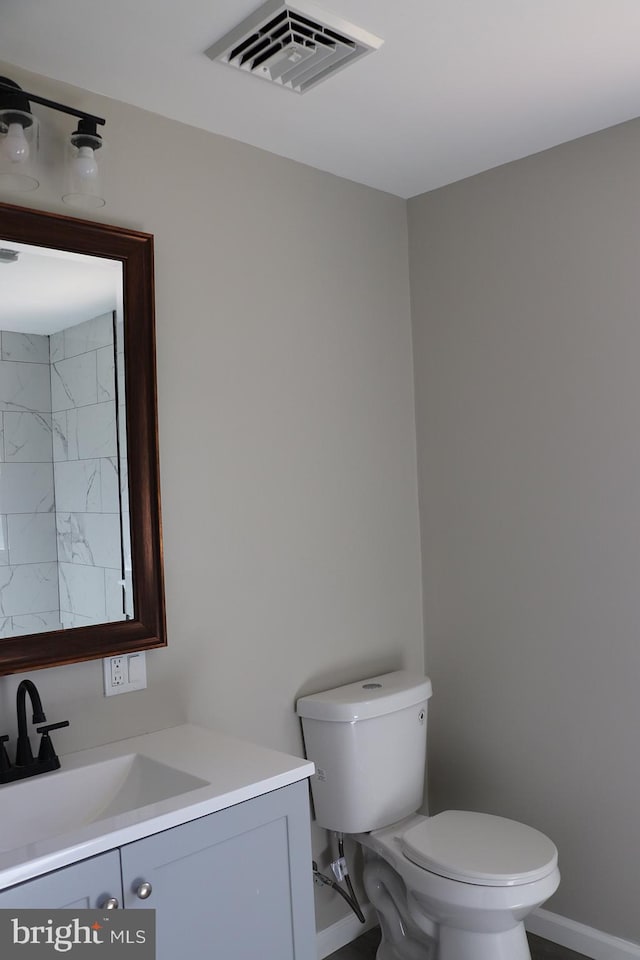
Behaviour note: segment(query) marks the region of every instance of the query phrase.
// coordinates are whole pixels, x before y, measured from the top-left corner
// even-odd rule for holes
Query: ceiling
[[[317,5],[384,39],[383,46],[302,96],[208,59],[203,51],[261,4],[257,0],[49,0],[1,0],[0,58],[16,65],[279,154],[406,198],[640,115],[640,2],[631,0],[316,0]]]

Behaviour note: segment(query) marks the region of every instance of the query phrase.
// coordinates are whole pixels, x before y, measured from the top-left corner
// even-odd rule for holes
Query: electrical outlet
[[[105,697],[147,688],[146,670],[146,655],[144,651],[131,654],[123,655],[103,659],[104,689]]]
[[[110,658],[110,667],[111,687],[123,686],[125,682],[124,665],[124,657],[116,657]]]

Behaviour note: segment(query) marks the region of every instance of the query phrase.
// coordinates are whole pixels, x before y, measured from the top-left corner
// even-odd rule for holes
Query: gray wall
[[[297,695],[384,669],[424,666],[406,215],[404,201],[220,137],[2,65],[0,72],[38,93],[105,117],[109,155],[107,220],[155,234],[160,451],[169,647],[148,655],[148,690],[104,699],[100,662],[43,671],[36,676],[50,720],[70,718],[72,726],[55,740],[62,751],[166,726],[186,718],[292,753],[303,749],[293,704]],[[0,679],[0,726],[13,729],[15,678]],[[69,213],[49,184],[20,202]],[[69,120],[41,109],[42,140],[71,131]],[[321,928],[348,910],[335,896],[321,900],[318,918]]]
[[[563,882],[549,909],[619,936],[640,940],[637,895],[638,797],[640,793],[640,318],[640,124],[637,120],[411,200],[409,211],[427,668],[435,684],[430,717],[431,808],[468,807],[522,819],[546,831],[558,844]]]

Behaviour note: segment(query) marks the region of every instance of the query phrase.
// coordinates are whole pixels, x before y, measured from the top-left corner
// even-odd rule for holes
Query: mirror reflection
[[[131,619],[133,615],[126,439],[122,263],[115,260],[19,243],[0,237],[0,638]]]

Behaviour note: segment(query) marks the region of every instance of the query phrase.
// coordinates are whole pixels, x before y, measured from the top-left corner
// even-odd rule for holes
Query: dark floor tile
[[[331,955],[327,960],[375,960],[376,951],[380,941],[380,931],[377,926],[351,943]]]
[[[589,960],[583,955],[531,934],[528,935],[532,957],[532,960]]]
[[[380,933],[378,928],[374,928],[340,950],[331,955],[327,960],[374,960],[380,939]],[[589,960],[582,955],[562,947],[536,936],[528,934],[532,960]]]

